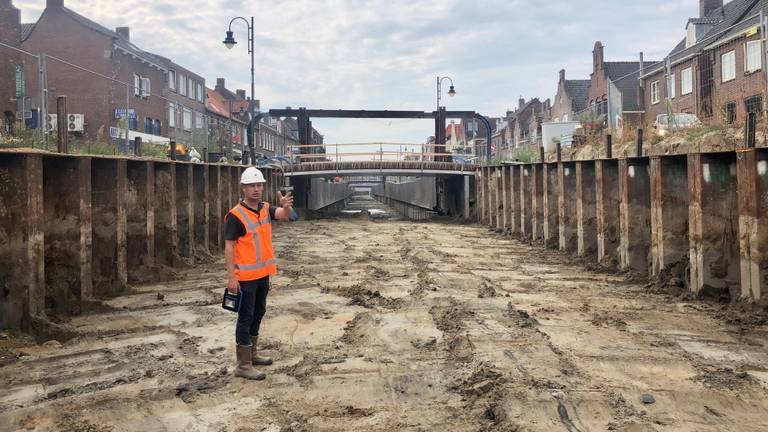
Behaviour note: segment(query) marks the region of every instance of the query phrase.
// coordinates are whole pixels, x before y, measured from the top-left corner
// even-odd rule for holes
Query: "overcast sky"
[[[346,109],[434,110],[436,102],[436,75],[452,77],[458,94],[451,99],[442,94],[448,110],[473,110],[488,116],[500,116],[515,106],[519,97],[554,98],[560,68],[565,68],[569,79],[588,79],[591,71],[591,53],[595,40],[604,42],[606,61],[636,60],[641,50],[647,59],[661,59],[683,36],[687,19],[698,15],[698,0],[618,0],[564,1],[528,0],[414,0],[350,1],[295,0],[291,1],[215,0],[64,0],[67,7],[107,27],[130,26],[132,40],[138,47],[167,57],[205,77],[208,87],[214,87],[217,76],[226,78],[229,89],[251,89],[245,25],[239,21],[232,26],[239,44],[230,51],[221,44],[229,19],[238,15],[255,17],[256,39],[256,97],[261,100],[262,109],[305,106],[309,108]],[[313,124],[330,143],[387,141],[421,143],[435,131],[432,120],[336,120],[314,119]],[[45,0],[13,0],[22,11],[22,22],[36,21],[45,6]]]

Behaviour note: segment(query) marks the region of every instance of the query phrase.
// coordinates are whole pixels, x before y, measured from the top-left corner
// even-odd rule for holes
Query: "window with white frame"
[[[168,123],[169,127],[176,127],[176,111],[175,106],[173,103],[169,103],[169,109],[168,113],[169,115],[168,119],[169,119]]]
[[[198,129],[202,129],[203,127],[204,122],[203,119],[203,114],[199,112],[196,112],[195,119],[195,128]]]
[[[192,126],[192,112],[191,110],[187,108],[183,108],[183,126],[184,130],[191,130]]]
[[[150,79],[146,77],[141,77],[140,84],[141,82],[141,97],[146,99],[150,96],[151,92],[151,86]]]
[[[681,95],[686,95],[692,93],[693,83],[692,66],[682,70],[681,73]]]
[[[754,72],[761,69],[762,65],[761,50],[761,40],[747,41],[744,47],[745,51],[745,73],[749,73]]]
[[[195,82],[191,79],[190,78],[188,82],[189,84],[189,89],[188,95],[190,99],[196,99],[195,92]]]
[[[204,103],[204,95],[203,88],[202,84],[198,83],[197,84],[197,100],[202,103],[203,101]]]
[[[736,70],[735,51],[733,50],[726,53],[721,56],[721,82],[726,82],[732,80],[736,78]]]
[[[668,98],[672,99],[674,98],[676,94],[675,89],[676,91],[676,83],[675,74],[673,73],[667,77],[667,87],[666,89]]]
[[[140,75],[136,74],[134,74],[134,95],[138,97],[141,96],[141,79]]]
[[[168,76],[169,84],[169,89],[175,91],[176,89],[176,79],[177,79],[175,70],[169,70]]]
[[[179,89],[179,94],[186,96],[187,92],[187,88],[186,77],[183,75],[179,74],[179,86],[178,91]]]
[[[651,103],[654,104],[659,103],[660,101],[659,85],[659,81],[653,81],[651,84]]]

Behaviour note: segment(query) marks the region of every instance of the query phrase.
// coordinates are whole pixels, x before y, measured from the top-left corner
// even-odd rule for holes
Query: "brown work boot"
[[[262,357],[257,355],[257,350],[258,336],[252,336],[251,339],[253,349],[252,350],[252,365],[266,366],[274,364],[272,358],[266,357]]]
[[[252,346],[246,346],[236,345],[237,366],[234,372],[234,376],[245,378],[251,380],[261,380],[265,379],[266,375],[254,369],[251,363]]]

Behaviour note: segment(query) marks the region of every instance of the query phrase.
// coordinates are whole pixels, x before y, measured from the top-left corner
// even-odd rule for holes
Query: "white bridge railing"
[[[474,155],[447,151],[437,152],[435,144],[400,143],[376,142],[372,143],[317,144],[292,145],[287,148],[288,154],[291,158],[297,158],[301,162],[331,162],[372,161],[429,161],[452,162],[456,156],[467,162],[474,160]],[[445,147],[441,145],[440,147],[451,149],[450,145]]]

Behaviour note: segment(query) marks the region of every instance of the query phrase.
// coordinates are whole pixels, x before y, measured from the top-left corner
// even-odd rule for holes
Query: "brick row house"
[[[605,125],[621,137],[624,129],[635,129],[643,124],[644,113],[643,100],[640,94],[640,74],[646,64],[650,66],[659,63],[655,61],[644,62],[641,53],[639,61],[620,61],[606,62],[604,58],[604,45],[598,40],[593,47],[593,67],[587,92],[587,107],[595,114],[605,116]]]
[[[584,122],[600,122],[599,126],[611,129],[616,137],[627,139],[634,136],[635,130],[654,123],[658,115],[671,112],[695,114],[704,121],[717,120],[730,124],[743,122],[749,112],[761,114],[765,109],[768,74],[765,68],[763,37],[760,20],[761,11],[768,11],[768,0],[735,0],[725,3],[721,0],[699,0],[699,16],[687,21],[683,38],[662,61],[647,61],[641,52],[637,61],[605,61],[605,45],[599,41],[595,42],[592,53],[592,70],[589,79],[566,80],[565,70],[560,70],[556,95],[552,106],[535,98],[527,102],[520,98],[517,109],[507,112],[493,132],[492,148],[495,155],[503,159],[511,157],[521,147],[542,145],[543,135],[555,142],[565,137],[573,139]]]
[[[488,131],[484,123],[476,119],[470,119],[465,122],[464,132],[466,141],[465,150],[465,157],[471,158],[476,157],[482,157],[487,154]],[[487,119],[491,127],[492,142],[496,131],[500,126],[502,119],[492,117]]]
[[[205,79],[201,76],[164,57],[156,56],[160,59],[160,63],[167,71],[167,85],[162,94],[166,98],[167,112],[167,136],[177,142],[200,149],[209,147],[208,138],[210,120],[206,117],[206,94]]]
[[[43,53],[65,60],[69,65],[49,57],[47,63],[47,76],[49,113],[55,113],[56,96],[67,95],[68,113],[84,114],[84,128],[75,135],[86,139],[121,143],[121,149],[127,150],[129,145],[121,140],[127,132],[130,140],[140,136],[144,141],[166,143],[170,140],[197,148],[201,152],[206,148],[224,150],[226,156],[239,159],[248,143],[247,125],[250,120],[250,100],[243,90],[226,90],[224,79],[219,77],[215,89],[208,89],[202,76],[168,58],[142,50],[132,43],[128,26],[110,30],[64,6],[64,0],[47,0],[46,7],[36,23],[21,25],[18,10],[7,0],[0,0],[0,19],[9,22],[0,29],[3,43],[15,44],[32,53]],[[285,154],[286,148],[295,140],[294,133],[282,120],[265,118],[257,129],[256,152],[262,155]],[[8,67],[0,69],[2,81],[2,107],[11,117],[16,111],[12,85],[15,65],[20,62],[9,56]],[[37,65],[31,60],[23,61],[26,71],[25,82],[28,88],[39,88],[36,73]],[[40,92],[32,95],[32,105],[39,106]],[[258,113],[260,103],[257,99],[255,107]],[[215,100],[209,101],[212,93],[216,93]],[[322,137],[316,130],[313,136]],[[221,132],[227,128],[228,135]]]
[[[19,53],[10,48],[0,46],[0,83],[9,83],[5,85],[0,85],[0,130],[10,130],[14,123],[18,109],[18,101],[19,97],[23,98],[24,94],[20,94],[16,78],[18,67],[22,65]],[[22,32],[19,9],[15,8],[10,0],[0,0],[0,43],[20,49]]]
[[[589,86],[591,81],[586,79],[578,80],[566,80],[566,69],[562,69],[559,74],[558,88],[552,108],[551,120],[555,122],[566,122],[578,120],[578,115],[586,109],[588,96]]]
[[[465,141],[464,124],[451,120],[445,129],[445,135],[446,139],[445,144],[445,153],[451,153],[466,154],[465,145]]]
[[[127,27],[112,31],[65,7],[62,0],[48,0],[44,11],[36,23],[26,27],[22,42],[22,49],[35,54],[45,53],[102,75],[98,76],[48,57],[46,61],[49,111],[55,113],[56,97],[66,95],[68,112],[84,114],[85,127],[82,134],[92,139],[107,140],[117,137],[117,130],[127,125],[131,131],[159,137],[167,133],[167,104],[163,99],[150,96],[154,91],[162,94],[166,84],[167,69],[160,58],[137,47],[131,43]],[[30,87],[38,88],[37,74],[26,74],[26,80]],[[27,61],[27,70],[34,70],[35,64]],[[36,94],[33,98],[35,106],[39,106],[39,98]]]
[[[699,17],[689,19],[686,24],[685,37],[669,54],[665,61],[645,71],[642,78],[645,91],[646,123],[652,123],[658,115],[670,112],[695,114],[702,120],[721,120],[729,124],[742,122],[748,112],[762,113],[766,83],[759,17],[761,9],[767,10],[768,0],[734,0],[725,4],[720,0],[700,0]]]
[[[500,157],[508,158],[519,149],[523,148],[530,149],[541,145],[542,123],[551,116],[551,102],[548,98],[542,103],[537,97],[527,101],[523,98],[519,98],[517,110],[507,112],[500,125],[492,136],[494,152]]]
[[[267,116],[260,117],[256,130],[255,149],[257,156],[268,157],[278,155],[282,156],[287,154],[290,147],[298,143],[298,128],[295,122],[290,119],[280,119]],[[235,120],[239,123],[247,125],[250,119],[250,98],[246,96],[245,90],[239,89],[232,91],[226,88],[226,82],[224,78],[217,78],[216,87],[209,90],[209,103],[215,99],[215,104],[222,108],[212,111],[210,105],[208,108],[216,118],[216,126],[221,127],[227,123],[222,123],[223,118]],[[244,130],[242,135],[236,135],[233,149],[235,158],[240,156],[243,149],[247,149],[248,141],[248,131]],[[257,98],[255,102],[255,111],[260,113],[260,102]],[[224,136],[216,131],[213,135]],[[320,135],[315,131],[315,135]]]
[[[247,124],[246,120],[237,115],[233,115],[233,111],[230,103],[220,94],[213,89],[206,88],[206,110],[209,119],[208,128],[208,150],[212,152],[218,152],[236,159],[240,159],[245,150],[247,129]]]

